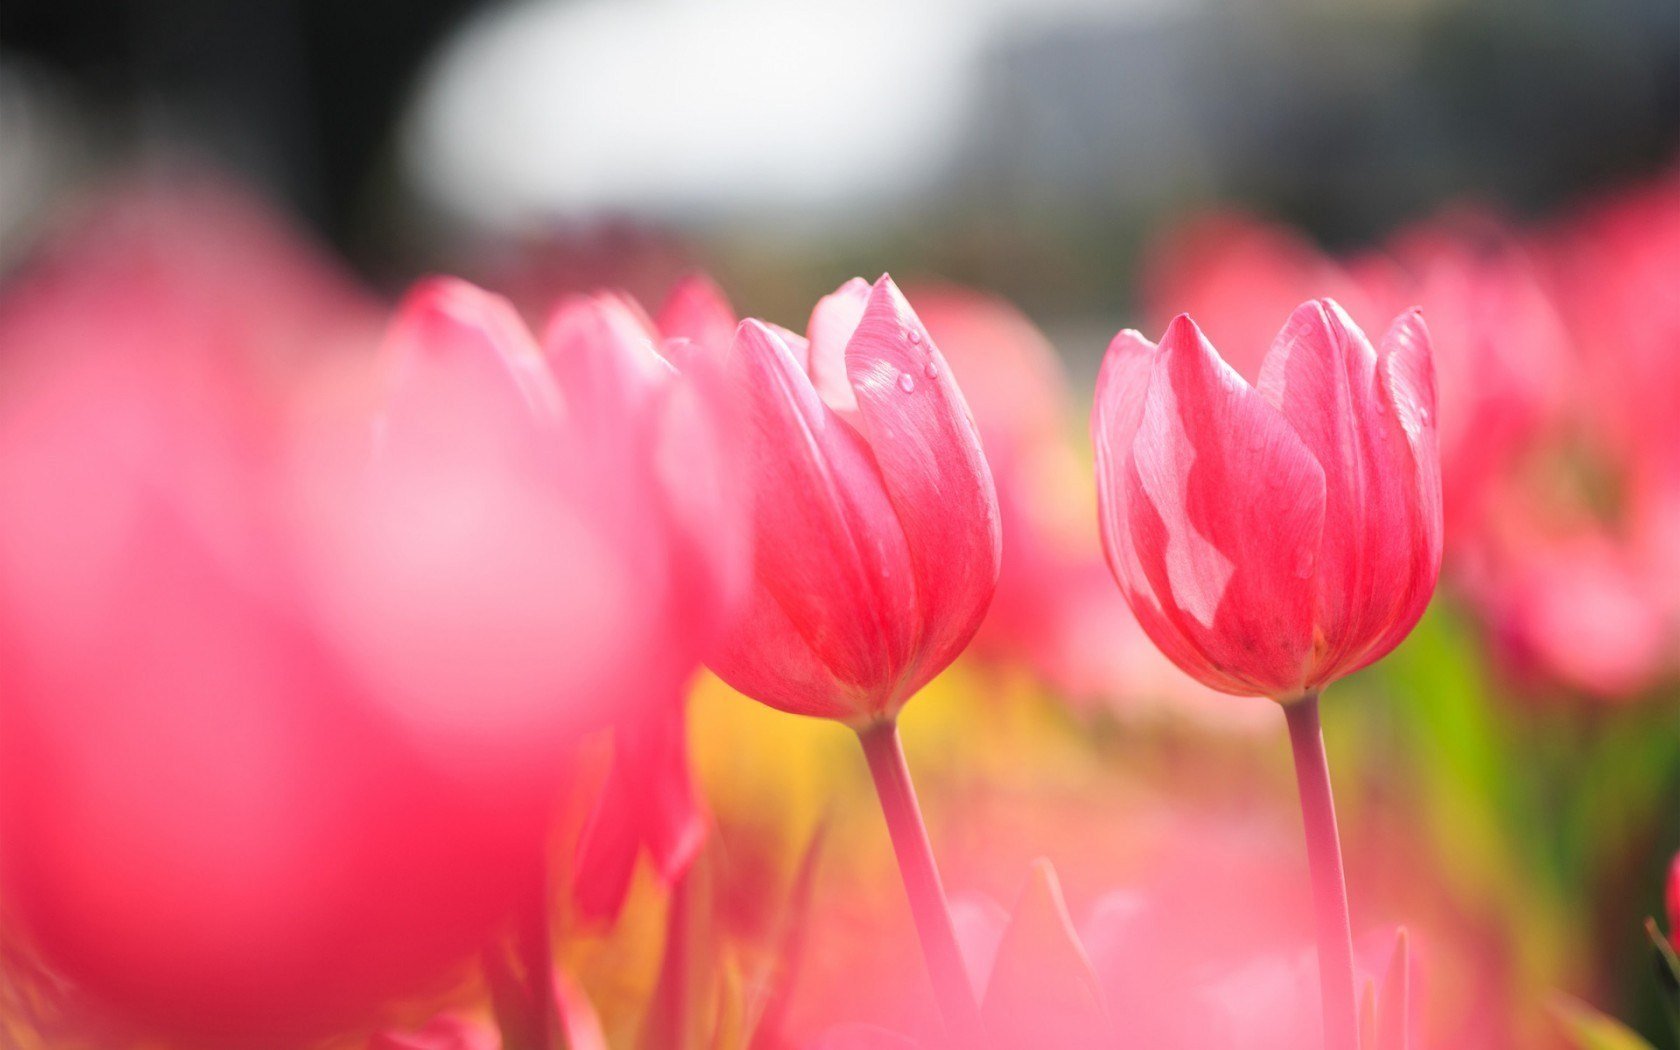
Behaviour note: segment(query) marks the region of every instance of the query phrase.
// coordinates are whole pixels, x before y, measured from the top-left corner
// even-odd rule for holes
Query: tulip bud
[[[1110,346],[1099,380],[1092,422],[1105,546],[1112,569],[1138,620],[1157,646],[1189,674],[1221,692],[1292,700],[1381,658],[1408,633],[1429,601],[1441,562],[1441,498],[1429,337],[1416,311],[1400,316],[1376,349],[1334,301],[1319,300],[1299,306],[1273,344],[1254,387],[1229,367],[1186,315],[1176,318],[1157,347],[1132,330],[1121,333]]]
[[[758,480],[754,574],[744,613],[712,667],[737,690],[777,708],[864,725],[889,718],[965,647],[985,613],[998,577],[1000,546],[996,495],[971,416],[941,354],[896,286],[884,276],[872,288],[854,280],[818,305],[811,319],[809,340],[752,319],[738,329],[726,366],[749,422],[746,455]]]

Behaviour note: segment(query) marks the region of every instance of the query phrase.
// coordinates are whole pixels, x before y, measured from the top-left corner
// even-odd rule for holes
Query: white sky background
[[[814,217],[925,188],[951,160],[962,139],[985,49],[1003,33],[1097,17],[1134,16],[1164,0],[851,0],[837,5],[771,0],[519,0],[476,16],[434,57],[403,126],[402,150],[409,177],[428,200],[471,222],[504,229],[549,217],[611,212],[647,215],[680,222],[725,218],[744,211]]]

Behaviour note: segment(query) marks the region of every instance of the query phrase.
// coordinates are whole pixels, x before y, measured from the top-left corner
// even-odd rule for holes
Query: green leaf
[[[1560,995],[1551,1002],[1551,1012],[1558,1021],[1563,1033],[1577,1050],[1653,1050],[1650,1044],[1623,1024],[1570,996]]]
[[[1654,948],[1654,962],[1660,990],[1667,1014],[1677,1036],[1680,1037],[1680,960],[1672,944],[1659,929],[1654,919],[1647,916],[1644,926]]]

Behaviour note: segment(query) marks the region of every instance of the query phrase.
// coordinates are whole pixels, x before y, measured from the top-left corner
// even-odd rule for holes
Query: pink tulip
[[[730,487],[712,477],[722,455],[701,384],[679,384],[640,313],[613,296],[574,300],[559,308],[540,347],[507,302],[453,279],[418,285],[399,310],[386,343],[392,385],[377,439],[366,454],[341,456],[346,467],[313,502],[320,599],[349,658],[425,750],[472,782],[523,791],[553,782],[565,767],[559,758],[583,732],[646,718],[656,707],[671,712],[728,600],[733,564],[745,564],[724,502]]]
[[[1262,363],[1256,388],[1225,364],[1187,315],[1174,320],[1158,348],[1133,331],[1122,332],[1111,345],[1098,382],[1091,432],[1096,447],[1101,520],[1111,567],[1142,627],[1169,658],[1202,682],[1223,692],[1270,697],[1285,705],[1302,806],[1315,899],[1326,1043],[1333,1050],[1355,1050],[1358,1039],[1351,938],[1341,852],[1318,713],[1318,695],[1327,683],[1381,658],[1410,631],[1431,597],[1442,558],[1441,485],[1434,416],[1435,394],[1427,333],[1416,311],[1400,316],[1376,350],[1333,300],[1316,300],[1297,307]]]
[[[979,1012],[965,978],[944,894],[899,741],[895,719],[904,703],[958,655],[977,630],[998,579],[1000,550],[997,498],[973,421],[943,357],[898,288],[885,275],[872,287],[855,278],[816,305],[805,338],[756,320],[741,324],[726,362],[749,434],[743,454],[756,476],[754,577],[743,614],[712,663],[719,676],[744,694],[785,711],[842,720],[858,732],[882,805],[945,1019],[957,1039],[978,1037]]]
[[[1092,431],[1097,451],[1102,524],[1111,567],[1144,630],[1179,667],[1217,690],[1289,701],[1384,656],[1408,633],[1430,599],[1441,561],[1441,507],[1428,336],[1417,313],[1402,315],[1375,349],[1335,302],[1324,300],[1301,305],[1272,345],[1255,388],[1228,367],[1187,316],[1174,320],[1158,348],[1134,331],[1122,332],[1110,347],[1098,384]]]
[[[892,718],[909,697],[952,661],[975,633],[997,582],[1000,554],[997,501],[975,428],[948,366],[898,288],[885,276],[872,287],[855,279],[816,306],[806,339],[754,320],[740,326],[727,363],[753,425],[749,459],[760,484],[754,514],[757,538],[754,581],[744,614],[712,665],[723,679],[751,697],[787,711],[838,719],[860,727]]]
[[[11,358],[0,426],[0,723],[0,876],[6,888],[6,940],[24,945],[116,1025],[230,1045],[302,1039],[369,1016],[383,1001],[431,986],[492,934],[506,913],[537,828],[528,813],[460,797],[455,780],[416,754],[336,652],[304,589],[300,537],[290,528],[286,412],[292,386],[247,381],[277,319],[260,310],[215,322],[219,283],[239,276],[239,267],[171,270],[168,237],[141,257],[126,248],[44,284],[25,284],[5,316],[30,318],[27,342],[3,336]]]

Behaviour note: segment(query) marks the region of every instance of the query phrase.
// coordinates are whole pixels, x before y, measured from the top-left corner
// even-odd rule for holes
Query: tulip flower
[[[1223,692],[1270,697],[1286,706],[1315,889],[1327,1037],[1332,1047],[1355,1047],[1357,1031],[1346,893],[1318,712],[1318,695],[1328,683],[1379,659],[1410,632],[1430,598],[1442,559],[1440,473],[1435,432],[1435,394],[1427,331],[1416,311],[1400,316],[1375,349],[1333,300],[1299,306],[1272,345],[1253,387],[1225,363],[1187,315],[1174,319],[1158,347],[1132,331],[1121,332],[1110,347],[1099,378],[1092,423],[1105,545],[1115,577],[1145,632],[1184,671]]]
[[[699,847],[705,825],[689,784],[681,700],[733,592],[734,568],[746,569],[741,519],[703,360],[682,380],[640,308],[612,293],[571,299],[558,306],[539,344],[506,301],[455,279],[434,279],[417,286],[399,310],[386,345],[393,383],[373,459],[351,494],[364,500],[356,514],[331,513],[328,522],[345,524],[319,577],[352,662],[380,687],[420,746],[472,787],[520,799],[554,792],[568,773],[566,757],[584,734],[609,731],[612,755],[572,870],[572,895],[586,920],[616,918],[636,860],[645,850],[667,882],[679,876]],[[548,958],[548,886],[529,901],[523,927],[533,958]]]
[[[948,1024],[963,1034],[977,1030],[977,1009],[962,970],[944,896],[899,743],[895,718],[906,701],[956,657],[977,630],[999,576],[1000,542],[996,494],[974,425],[949,368],[910,305],[888,277],[872,286],[855,279],[817,304],[805,338],[752,319],[740,325],[727,366],[751,426],[747,456],[756,473],[754,573],[744,612],[711,666],[739,692],[784,711],[840,720],[858,732],[874,777]]]
[[[125,256],[104,258],[101,276],[71,269],[64,284],[28,286],[31,340],[17,347],[0,413],[0,653],[0,879],[6,887],[5,939],[23,943],[116,1028],[223,1045],[302,1041],[367,1017],[388,999],[435,985],[497,930],[512,902],[513,879],[536,842],[526,815],[459,795],[456,780],[420,757],[330,643],[301,581],[300,538],[290,527],[279,391],[236,379],[266,319],[260,312],[217,332],[222,366],[193,305],[217,300],[205,276],[151,269]],[[153,293],[141,296],[117,277],[126,271]]]

